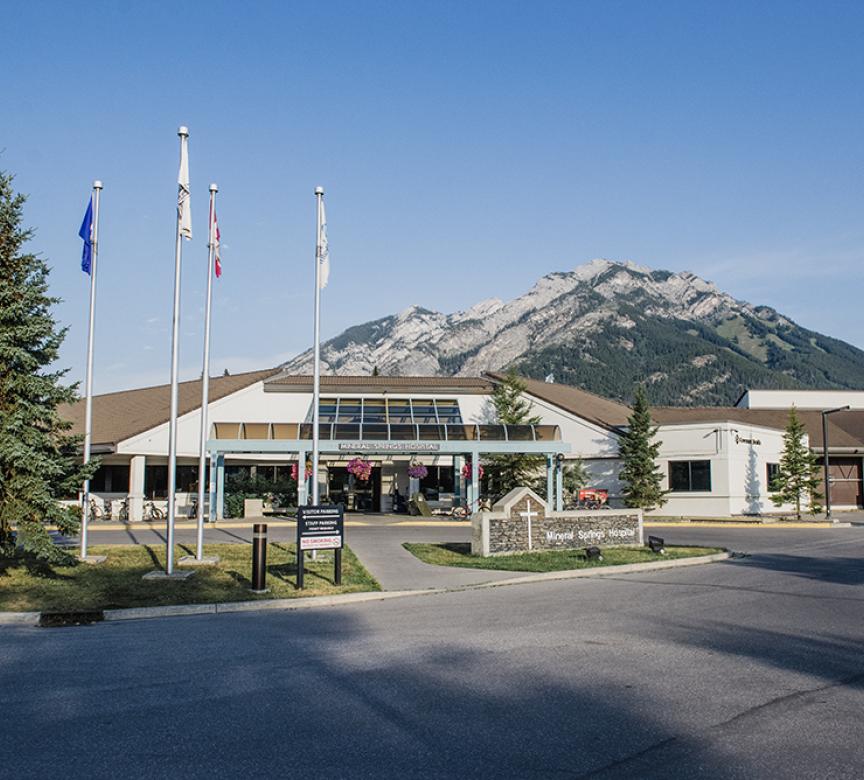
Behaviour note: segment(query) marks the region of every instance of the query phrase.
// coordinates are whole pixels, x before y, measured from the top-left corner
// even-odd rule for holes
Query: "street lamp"
[[[822,411],[823,453],[823,462],[825,493],[825,516],[826,520],[831,520],[831,489],[829,473],[829,464],[827,422],[828,415],[838,412],[845,411],[850,409],[850,405]]]

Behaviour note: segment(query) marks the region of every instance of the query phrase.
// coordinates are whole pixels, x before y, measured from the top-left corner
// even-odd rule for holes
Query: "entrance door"
[[[381,486],[381,467],[373,467],[370,479],[364,482],[357,479],[348,473],[347,468],[330,466],[328,470],[329,475],[328,484],[328,493],[331,503],[343,503],[347,511],[380,512]]]
[[[831,484],[831,500],[832,506],[862,506],[862,462],[861,458],[847,457],[829,457],[829,473]]]

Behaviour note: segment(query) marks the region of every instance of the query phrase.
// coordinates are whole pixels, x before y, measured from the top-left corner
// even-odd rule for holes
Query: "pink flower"
[[[371,463],[359,457],[357,457],[350,460],[347,465],[347,471],[361,481],[367,481],[371,477],[372,467]]]
[[[470,459],[467,459],[462,468],[461,473],[463,478],[470,481],[472,476],[472,463]],[[483,478],[484,472],[482,465],[478,465],[478,474],[479,478]]]

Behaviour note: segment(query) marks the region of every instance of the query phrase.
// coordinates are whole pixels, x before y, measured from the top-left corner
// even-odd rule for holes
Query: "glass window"
[[[491,440],[504,441],[505,439],[504,425],[479,425],[479,434],[481,440]]]
[[[443,441],[445,436],[443,426],[428,424],[424,424],[422,425],[418,425],[418,437],[420,440],[433,441]]]
[[[384,399],[363,399],[363,423],[386,423],[386,405]]]
[[[108,493],[112,492],[119,493],[127,493],[129,488],[129,465],[101,465],[90,481],[90,491],[93,493]]]
[[[414,425],[406,424],[391,424],[390,431],[391,439],[405,441],[416,440],[417,435],[416,430]]]
[[[334,438],[338,440],[356,440],[360,438],[360,425],[351,423],[337,423],[335,426],[335,433]]]
[[[198,481],[198,466],[181,465],[177,466],[176,477],[176,491],[184,493],[196,492]]]
[[[337,399],[331,398],[323,398],[319,400],[319,422],[333,422],[336,420],[337,408]],[[311,410],[308,422],[309,420],[311,423]]]
[[[411,403],[413,411],[414,421],[419,424],[433,424],[437,422],[437,419],[434,402],[431,400],[412,400]]]
[[[674,492],[711,492],[711,473],[709,460],[701,460],[697,461],[669,461],[669,482],[670,490]]]
[[[428,468],[427,475],[418,481],[420,490],[428,500],[441,500],[441,494],[452,494],[454,489],[454,476],[452,467],[440,467],[432,466]]]
[[[386,424],[378,423],[372,423],[364,422],[362,429],[362,439],[375,440],[386,440],[388,437],[388,427]]]
[[[162,499],[167,498],[167,486],[168,470],[167,465],[145,465],[145,481],[144,488],[145,496],[149,499]]]
[[[532,425],[506,425],[507,437],[509,441],[534,441],[533,430]]]
[[[412,418],[410,404],[409,400],[388,400],[387,404],[389,420],[391,424],[405,424],[413,422]]]
[[[362,418],[362,405],[360,400],[352,400],[341,399],[338,406],[338,414],[337,421],[341,423],[360,423]]]
[[[449,399],[436,399],[435,404],[439,420],[441,423],[462,423],[462,418],[461,413],[457,401]]]
[[[769,491],[779,491],[778,479],[780,470],[780,465],[777,463],[767,463],[767,483]]]

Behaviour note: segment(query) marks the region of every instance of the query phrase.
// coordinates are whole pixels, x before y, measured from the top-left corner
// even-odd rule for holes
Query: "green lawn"
[[[583,550],[546,551],[487,557],[475,556],[470,553],[470,543],[427,544],[405,543],[404,547],[421,560],[430,564],[468,568],[534,572],[543,572],[590,568],[708,555],[723,552],[720,548],[668,546],[665,555],[657,555],[645,547],[616,547],[603,549],[604,561],[588,561]]]
[[[164,569],[165,546],[99,546],[90,548],[91,554],[108,556],[107,562],[97,565],[55,566],[30,559],[0,559],[0,611],[73,611],[298,597],[380,590],[380,586],[349,549],[344,549],[342,557],[342,586],[333,585],[333,555],[331,551],[319,552],[317,561],[305,560],[305,590],[296,590],[295,545],[271,542],[268,546],[267,562],[269,594],[256,595],[250,592],[252,546],[247,544],[223,544],[205,545],[205,555],[219,555],[221,561],[215,566],[200,567],[186,580],[143,580],[141,575],[158,568]],[[195,551],[186,545],[175,547],[175,560]]]

